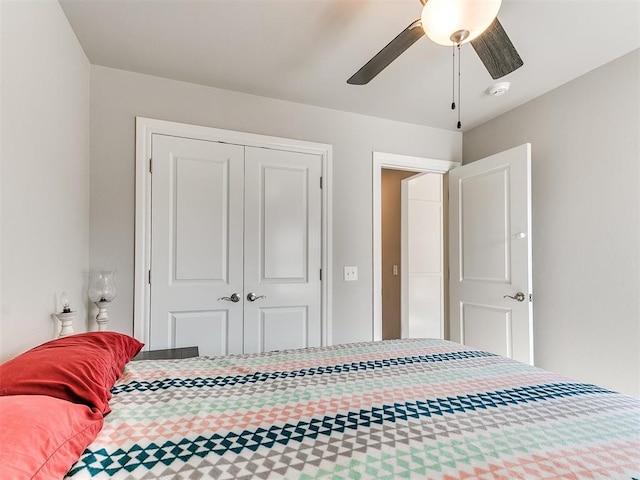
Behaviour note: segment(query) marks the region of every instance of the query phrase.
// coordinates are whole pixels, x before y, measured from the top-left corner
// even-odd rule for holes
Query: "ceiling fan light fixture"
[[[427,36],[436,43],[442,45],[450,45],[454,43],[466,43],[478,37],[488,28],[496,17],[500,8],[502,0],[427,0],[422,10],[421,19],[423,28]],[[460,32],[469,32],[460,42],[456,42]]]

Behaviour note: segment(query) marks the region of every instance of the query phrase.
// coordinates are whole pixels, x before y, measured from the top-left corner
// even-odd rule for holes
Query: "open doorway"
[[[444,174],[417,172],[384,168],[381,173],[382,311],[382,340],[405,338],[445,338],[445,299],[444,260],[446,256],[444,237]]]
[[[444,174],[461,164],[457,162],[447,161],[378,152],[373,152],[373,274],[373,336],[374,340],[382,340],[383,336],[382,315],[382,298],[383,294],[382,285],[382,173],[384,169],[401,170],[414,173],[435,173]]]
[[[412,171],[399,170],[384,168],[381,173],[381,220],[382,228],[381,232],[382,264],[382,339],[397,339],[402,338],[402,280],[401,273],[404,274],[404,269],[401,269],[402,257],[402,233],[403,229],[402,220],[402,193],[403,180],[404,180],[417,174]]]

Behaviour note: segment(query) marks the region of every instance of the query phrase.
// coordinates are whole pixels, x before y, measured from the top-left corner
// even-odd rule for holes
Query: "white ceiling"
[[[452,90],[451,49],[434,44],[426,37],[422,38],[365,87],[348,85],[345,80],[420,15],[421,3],[416,0],[59,0],[91,63],[126,70],[269,97],[441,128],[455,130],[456,118],[450,107]],[[498,17],[524,61],[524,66],[503,79],[512,82],[511,92],[501,97],[490,97],[484,91],[494,83],[470,45],[462,47],[462,110],[463,132],[626,53],[640,47],[640,0],[504,0]]]

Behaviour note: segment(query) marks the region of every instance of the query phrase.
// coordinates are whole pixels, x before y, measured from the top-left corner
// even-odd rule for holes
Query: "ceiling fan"
[[[346,82],[353,85],[363,85],[369,82],[426,33],[429,38],[440,45],[458,46],[469,41],[494,80],[500,78],[523,66],[523,62],[499,21],[497,16],[502,0],[420,0],[423,5],[421,17],[413,22],[353,75]]]

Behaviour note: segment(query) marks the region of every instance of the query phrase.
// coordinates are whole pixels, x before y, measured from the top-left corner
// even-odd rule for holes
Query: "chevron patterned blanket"
[[[429,339],[376,342],[238,356],[131,362],[112,390],[111,411],[102,430],[65,478],[136,479],[300,479],[327,478],[364,479],[627,479],[640,478],[640,401],[593,385],[571,381],[552,373],[454,343]]]

